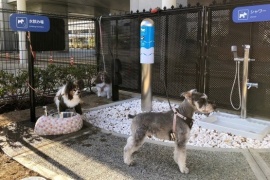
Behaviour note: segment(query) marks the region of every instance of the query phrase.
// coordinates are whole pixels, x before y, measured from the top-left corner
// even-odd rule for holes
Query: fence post
[[[29,40],[27,41],[28,53],[28,66],[29,82],[30,86],[29,88],[29,92],[30,108],[30,121],[32,122],[36,122],[35,104],[35,93],[33,89],[31,87],[35,87],[34,84],[34,58],[31,51],[30,44]]]

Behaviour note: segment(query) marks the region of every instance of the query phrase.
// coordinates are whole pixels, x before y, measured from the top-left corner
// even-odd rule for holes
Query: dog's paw
[[[129,166],[133,166],[135,164],[130,157],[128,157],[124,156],[124,163],[128,165]]]
[[[125,162],[125,164],[127,164],[129,166],[134,166],[135,164],[135,162],[133,161],[129,161],[131,162]]]
[[[131,166],[133,163],[131,160],[125,159],[124,158],[124,163],[128,165],[129,166]]]
[[[128,165],[131,166],[135,166],[137,164],[133,161]]]
[[[188,174],[189,173],[189,169],[186,167],[182,168],[180,168],[180,172],[184,174]]]

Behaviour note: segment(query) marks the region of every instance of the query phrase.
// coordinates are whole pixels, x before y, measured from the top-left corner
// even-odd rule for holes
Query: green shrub
[[[65,84],[68,80],[74,81],[80,79],[84,80],[86,86],[91,86],[91,79],[96,72],[98,68],[94,65],[86,65],[68,66],[64,66],[48,65],[47,68],[43,69],[35,67],[34,70],[34,84],[36,91],[36,96],[43,96],[51,94],[56,92],[59,87]],[[1,70],[0,73],[0,99],[2,102],[4,98],[9,100],[16,101],[20,100],[24,97],[29,94],[28,79],[29,78],[28,71],[24,70],[21,70],[15,74]]]
[[[26,82],[28,76],[28,72],[25,70],[21,70],[15,74],[6,72],[2,70],[0,72],[0,97],[9,96],[15,98],[16,98],[16,96],[20,95],[20,97],[24,96],[27,91]]]

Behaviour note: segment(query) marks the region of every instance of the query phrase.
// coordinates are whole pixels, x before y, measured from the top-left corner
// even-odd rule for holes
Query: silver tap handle
[[[236,58],[238,58],[237,51],[237,46],[233,45],[232,47],[231,45],[231,50],[234,56],[234,60],[237,61]]]
[[[250,45],[243,45],[244,49],[250,49]]]
[[[232,47],[231,45],[231,51],[233,52],[237,52],[237,46],[233,45]]]

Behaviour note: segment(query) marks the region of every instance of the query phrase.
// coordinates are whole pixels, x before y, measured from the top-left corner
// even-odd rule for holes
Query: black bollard
[[[118,101],[119,99],[119,85],[122,84],[122,77],[120,71],[121,73],[121,61],[118,59],[114,59],[112,65],[112,101]]]

